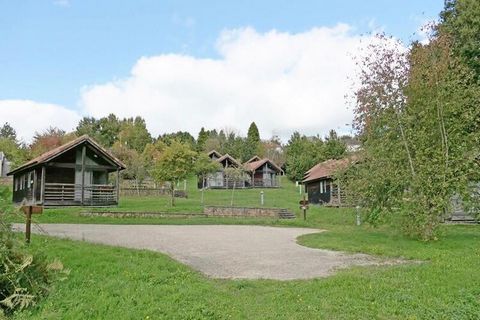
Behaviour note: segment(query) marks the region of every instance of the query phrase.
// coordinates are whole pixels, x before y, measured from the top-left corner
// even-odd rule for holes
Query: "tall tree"
[[[62,145],[67,142],[73,140],[76,136],[72,133],[68,134],[63,130],[51,127],[42,132],[36,132],[30,145],[31,155],[35,157],[57,147]]]
[[[118,141],[122,144],[127,147],[135,150],[139,153],[142,153],[145,148],[147,144],[152,142],[152,138],[146,126],[145,120],[140,117],[136,117],[123,120],[121,124],[121,128],[118,134]]]
[[[333,130],[333,129],[329,131],[329,135],[326,137],[324,147],[325,157],[328,159],[339,159],[344,157],[347,151],[346,144],[344,141],[339,138],[335,130]]]
[[[0,138],[4,138],[11,139],[14,141],[18,140],[17,139],[17,135],[15,130],[7,121],[0,129]]]
[[[286,165],[287,175],[291,180],[302,181],[306,171],[319,162],[325,160],[324,149],[324,142],[318,137],[307,137],[298,132],[294,132],[291,137],[286,146]]]
[[[244,161],[249,159],[260,152],[261,143],[259,131],[257,125],[253,122],[252,122],[249,127],[246,140],[245,142],[243,158]]]
[[[205,150],[206,143],[209,137],[209,133],[202,127],[200,131],[199,132],[197,140],[197,151],[211,151],[209,150]]]
[[[195,162],[195,171],[199,178],[202,182],[202,186],[201,203],[204,204],[204,199],[205,181],[210,174],[214,173],[219,170],[221,170],[221,166],[218,162],[214,161],[204,153],[200,153],[197,158]]]
[[[159,182],[169,182],[171,194],[171,205],[175,207],[175,185],[177,181],[186,179],[189,175],[194,173],[194,163],[197,155],[188,144],[173,140],[170,145],[165,147],[159,158],[158,158],[153,171],[153,177]]]

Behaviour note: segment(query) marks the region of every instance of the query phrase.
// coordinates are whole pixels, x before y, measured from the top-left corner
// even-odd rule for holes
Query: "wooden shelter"
[[[303,181],[309,202],[313,204],[321,204],[329,206],[339,206],[344,205],[345,199],[344,194],[340,187],[336,182],[334,177],[335,173],[348,167],[354,159],[345,158],[340,160],[330,159],[320,163],[319,163],[306,172]]]
[[[236,179],[229,178],[226,173],[225,169],[230,168],[239,168],[243,169],[241,163],[233,157],[228,154],[222,155],[216,151],[213,150],[208,153],[208,155],[212,160],[217,162],[221,165],[221,169],[214,173],[209,175],[205,179],[205,184],[202,183],[201,179],[199,179],[198,184],[198,188],[202,188],[204,186],[207,188],[217,189],[221,189],[232,188],[235,184],[235,188],[246,188],[247,177],[242,176]]]
[[[283,170],[271,160],[267,158],[261,160],[257,155],[244,164],[245,169],[249,173],[250,177],[249,186],[254,187],[272,188],[281,186],[280,185],[278,176],[282,174]]]
[[[13,203],[22,204],[52,206],[109,206],[118,204],[119,194],[119,171],[125,169],[125,165],[89,137],[85,135],[47,152],[37,157],[8,173],[8,175],[13,175]],[[109,177],[110,173],[116,173],[115,185],[109,183]]]

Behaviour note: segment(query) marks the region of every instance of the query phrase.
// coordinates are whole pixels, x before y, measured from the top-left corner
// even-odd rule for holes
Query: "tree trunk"
[[[234,180],[232,191],[231,202],[231,207],[233,207],[234,201],[234,193],[236,185],[236,180]]]
[[[204,197],[205,181],[205,177],[202,176],[202,186],[201,201],[202,206],[204,203]]]
[[[174,207],[175,205],[175,196],[174,192],[175,190],[175,186],[174,182],[171,182],[171,206]]]

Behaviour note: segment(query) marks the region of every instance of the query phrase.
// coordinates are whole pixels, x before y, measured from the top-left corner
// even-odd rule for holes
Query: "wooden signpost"
[[[305,195],[304,193],[303,200],[300,200],[299,205],[300,203],[300,209],[304,210],[303,211],[303,216],[305,221],[306,219],[306,212],[309,207],[309,201],[305,199]]]
[[[30,243],[31,235],[31,218],[32,214],[42,214],[43,212],[43,207],[41,206],[33,206],[29,205],[31,206],[22,206],[21,210],[25,213],[26,217],[26,232],[25,230],[26,243]]]

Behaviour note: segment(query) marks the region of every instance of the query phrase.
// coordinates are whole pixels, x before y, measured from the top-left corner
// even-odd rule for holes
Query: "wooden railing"
[[[270,179],[257,178],[253,179],[253,187],[263,187],[268,188],[273,187],[271,188],[278,187],[279,187],[279,181],[277,178],[271,179]]]
[[[45,182],[44,201],[45,205],[111,205],[118,204],[117,194],[115,186],[109,185],[85,185],[83,189],[83,204],[82,201],[82,185],[79,184],[46,183]]]

